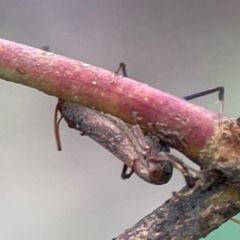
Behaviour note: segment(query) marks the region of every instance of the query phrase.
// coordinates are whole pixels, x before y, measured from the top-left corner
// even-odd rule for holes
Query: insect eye
[[[153,165],[153,167],[149,169],[150,176],[155,179],[162,179],[163,172],[161,168],[160,167],[155,165],[154,167]]]

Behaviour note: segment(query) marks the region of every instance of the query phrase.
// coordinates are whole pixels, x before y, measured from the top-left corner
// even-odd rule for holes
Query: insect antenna
[[[63,118],[63,116],[61,116],[58,120],[58,111],[61,112],[60,109],[62,103],[61,100],[58,100],[58,102],[55,108],[54,117],[54,130],[55,138],[57,146],[57,150],[60,151],[62,150],[60,136],[59,131],[59,127],[60,123]]]
[[[214,88],[203,91],[196,93],[183,97],[183,99],[187,100],[191,100],[199,97],[204,96],[211,94],[215,92],[216,92],[220,93],[218,94],[218,98],[220,103],[220,109],[219,118],[220,122],[221,122],[223,114],[224,108],[224,87],[218,87]]]
[[[59,130],[59,125],[63,117],[62,114],[59,120],[58,117],[58,110],[61,114],[60,108],[61,108],[62,101],[59,99],[57,104],[55,108],[54,117],[54,133],[57,146],[57,150],[60,151],[62,150],[60,137]],[[49,51],[50,49],[50,47],[48,46],[44,46],[40,48],[45,51]]]

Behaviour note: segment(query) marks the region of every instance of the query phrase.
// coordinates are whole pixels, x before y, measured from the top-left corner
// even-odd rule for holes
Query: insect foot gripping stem
[[[142,152],[137,139],[132,132],[130,127],[120,119],[114,117],[110,117],[97,111],[91,109],[75,103],[65,102],[59,99],[55,112],[55,132],[56,140],[59,141],[58,146],[61,146],[58,130],[61,119],[64,118],[70,128],[73,128],[79,131],[85,135],[91,138],[101,145],[121,160],[121,161],[141,178],[147,182],[154,184],[160,185],[168,182],[171,177],[171,173],[166,176],[165,171],[165,164],[162,168],[160,163],[155,165],[160,165],[156,169],[158,174],[158,178],[149,175],[148,163],[146,161],[146,156]],[[57,121],[57,114],[58,110],[61,114],[61,118]]]

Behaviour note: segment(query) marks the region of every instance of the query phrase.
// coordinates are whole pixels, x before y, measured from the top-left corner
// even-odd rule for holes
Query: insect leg
[[[60,151],[62,150],[60,137],[59,132],[59,125],[63,117],[61,116],[59,120],[58,117],[58,111],[60,111],[61,100],[59,100],[55,108],[54,117],[54,130],[55,138],[57,145],[57,150]]]
[[[116,72],[115,70],[115,73],[117,76],[122,69],[123,77],[128,77],[126,70],[126,64],[122,62],[119,64],[119,68],[118,68]]]
[[[44,46],[40,48],[45,51],[49,51],[50,49],[50,47],[48,46]]]
[[[146,152],[146,147],[147,147],[148,150],[148,147],[144,141],[143,145],[146,146],[145,149],[142,148],[142,145],[137,136],[135,136],[133,131],[131,131],[132,127],[129,126],[121,120],[113,116],[106,114],[105,116],[109,118],[121,131],[125,133],[127,137],[131,142],[135,149],[139,154],[139,158],[143,160],[143,157],[140,156],[143,156]],[[136,164],[134,163],[137,161],[134,161],[134,162],[129,173],[127,173],[128,167],[125,163],[123,166],[121,175],[122,179],[126,179],[130,178],[133,173],[135,172],[134,168]],[[142,133],[141,130],[140,128],[140,132]],[[142,163],[145,164],[145,161]],[[139,126],[137,127],[141,128]],[[143,138],[144,140],[144,137]]]
[[[159,148],[158,138],[154,136],[150,137],[149,135],[144,136],[141,130],[139,125],[137,125],[131,128],[132,132],[132,133],[128,131],[131,129],[125,129],[128,133],[129,139],[132,139],[132,143],[136,147],[136,151],[140,152],[138,154],[144,156],[140,158],[143,162],[143,166],[145,167],[145,171],[149,173],[149,177],[156,180],[157,183],[162,177],[165,173],[164,174],[165,169],[165,165],[170,165],[168,164],[162,164],[161,162],[161,165],[157,164],[149,164],[148,160],[147,162],[145,157],[149,155],[154,156],[158,154]],[[128,169],[127,165],[124,165],[122,170],[122,174],[121,175],[123,179],[130,178],[130,176],[134,173],[134,169],[135,165],[134,163],[129,174],[128,172],[127,174],[127,169]],[[139,135],[143,135],[140,138]],[[166,177],[167,180],[170,177]],[[172,172],[172,168],[170,171]],[[166,171],[168,171],[167,168]]]
[[[169,153],[160,152],[157,156],[151,156],[147,158],[147,162],[148,161],[152,163],[170,162],[173,166],[181,172],[184,177],[186,182],[189,187],[194,187],[193,176],[190,174],[189,169],[192,170],[192,168],[188,166],[175,156]]]
[[[146,144],[146,140],[145,136],[142,131],[140,127],[137,123],[137,113],[135,112],[132,113],[133,117],[133,122],[135,123],[131,126],[131,130],[134,135],[136,138],[140,147],[143,152],[143,154],[147,154],[145,153],[149,152],[149,147],[147,143]]]
[[[210,89],[203,91],[183,97],[183,99],[187,100],[191,100],[199,97],[204,96],[211,94],[215,92],[219,92],[218,98],[220,102],[220,116],[224,115],[223,114],[224,106],[224,87],[220,86],[221,87],[218,87]]]
[[[182,98],[186,100],[191,100],[199,97],[204,96],[211,94],[215,92],[219,92],[219,97],[218,95],[219,101],[223,101],[224,99],[224,87],[218,87],[214,88],[203,91],[189,95],[188,95]]]
[[[131,177],[134,172],[135,162],[136,162],[134,159],[134,162],[130,172],[128,173],[127,174],[128,167],[125,163],[123,166],[121,176],[122,179],[127,179]]]

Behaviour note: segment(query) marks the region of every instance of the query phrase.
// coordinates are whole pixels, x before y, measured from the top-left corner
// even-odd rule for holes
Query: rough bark
[[[115,239],[118,240],[132,240],[134,239],[143,240],[196,240],[207,236],[208,234],[230,218],[238,213],[240,209],[240,193],[238,188],[233,188],[221,185],[219,185],[204,191],[198,190],[191,196],[183,198],[179,198],[173,197],[132,227]]]
[[[199,176],[203,182],[199,184],[199,188],[192,192],[188,187],[184,187],[179,193],[184,195],[181,198],[175,195],[161,206],[145,217],[129,229],[115,239],[116,240],[131,240],[135,239],[140,240],[196,240],[207,236],[207,235],[240,211],[240,189],[239,185],[240,181],[240,169],[238,161],[234,161],[224,164],[214,164],[207,170],[202,170]]]

